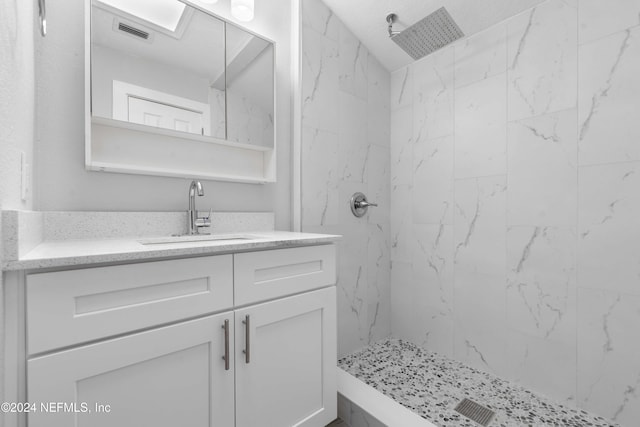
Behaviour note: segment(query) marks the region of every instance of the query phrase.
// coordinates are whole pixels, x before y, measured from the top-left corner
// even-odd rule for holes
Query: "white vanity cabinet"
[[[49,414],[38,410],[27,415],[29,427],[183,426],[196,427],[253,427],[324,426],[336,418],[336,301],[335,284],[335,246],[322,245],[39,273],[26,274],[27,402],[63,403],[68,407],[54,406]],[[255,288],[259,298],[253,298],[247,286]]]

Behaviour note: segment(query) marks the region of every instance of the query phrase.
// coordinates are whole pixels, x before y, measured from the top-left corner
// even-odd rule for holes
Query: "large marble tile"
[[[455,229],[454,233],[456,274],[456,287],[459,282],[483,288],[485,284],[501,291],[505,290],[506,254],[506,176],[493,176],[487,177],[455,180],[455,208],[454,219]]]
[[[413,66],[408,66],[391,73],[390,88],[390,106],[391,110],[411,106],[413,102]]]
[[[636,426],[640,417],[640,363],[640,341],[637,334],[640,329],[640,297],[626,294],[579,288],[578,293],[579,312],[578,317],[578,403],[581,407],[612,419],[626,427]]]
[[[366,138],[367,116],[367,101],[346,92],[340,90],[339,99],[339,104],[333,107],[339,111],[339,117],[337,122],[339,127],[339,132]],[[362,145],[369,145],[368,141],[366,139],[355,141]]]
[[[581,44],[598,39],[605,36],[640,25],[640,3],[636,0],[579,0],[579,41]]]
[[[368,325],[368,332],[367,337],[368,343],[372,343],[390,335],[391,311],[391,268],[389,236],[389,224],[368,224],[369,235],[367,251],[368,265]]]
[[[640,28],[633,29],[617,33],[580,47],[580,70],[578,111],[579,115],[579,160],[581,165],[636,160],[640,160],[640,128],[637,122],[640,105],[640,82],[638,78],[640,71]]]
[[[479,369],[497,374],[503,374],[506,368],[504,357],[505,348],[506,312],[505,299],[506,277],[506,180],[504,176],[456,180],[455,185],[454,242],[454,294],[455,308],[454,357]]]
[[[453,47],[447,47],[416,62],[413,66],[413,139],[417,142],[453,134],[454,72],[454,52]]]
[[[578,283],[584,287],[623,292],[640,295],[640,262],[638,256],[640,252],[640,172],[640,163],[632,162],[598,166],[581,167],[579,173],[579,223],[578,246]]]
[[[413,118],[412,107],[406,107],[391,112],[391,145],[390,149],[391,163],[391,186],[402,185],[411,185],[413,177],[412,170],[412,158],[413,154],[412,149],[413,145],[412,128]]]
[[[448,136],[413,144],[413,224],[453,224],[453,176],[454,154],[454,136]]]
[[[567,341],[559,341],[541,338],[517,332],[512,331],[508,332],[508,339],[506,355],[509,366],[509,379],[563,404],[574,406],[576,398],[576,344],[575,339]]]
[[[315,226],[334,225],[338,224],[338,186],[339,182],[337,157],[338,149],[338,139],[336,134],[304,126],[303,128],[301,154],[302,202],[302,226]]]
[[[576,103],[577,71],[577,0],[549,0],[528,11],[508,20],[508,88],[509,120],[516,120],[575,107]]]
[[[265,147],[269,147],[273,145],[273,131],[274,119],[273,112],[264,108],[251,97],[229,88],[226,94],[226,139],[236,142],[248,144],[253,144]],[[224,99],[218,100],[224,105]]]
[[[225,139],[225,130],[226,124],[225,105],[226,101],[224,92],[210,86],[208,96],[211,107],[211,136],[217,138]]]
[[[340,105],[338,109],[340,111],[339,130],[338,165],[340,179],[345,181],[366,183],[367,172],[366,167],[370,149],[367,139],[367,113],[366,101],[344,92],[340,92],[339,97],[340,101]]]
[[[407,338],[416,343],[428,349],[450,357],[453,356],[453,226],[442,224],[438,225],[413,225],[413,237],[412,260],[414,290],[415,320],[420,326],[417,330],[418,334]]]
[[[455,46],[455,86],[456,88],[480,81],[492,76],[504,73],[507,69],[507,49],[506,45],[507,35],[507,29],[506,22],[502,22],[468,38]]]
[[[378,61],[373,55],[368,55],[368,72],[367,111],[367,139],[370,144],[386,147],[390,147],[390,123],[391,119],[390,106],[390,74]]]
[[[339,124],[338,108],[339,102],[339,78],[338,43],[309,28],[303,28],[302,33],[302,109],[302,116],[303,124],[314,128],[337,132]]]
[[[338,262],[337,277],[337,298],[338,336],[338,354],[346,354],[366,345],[368,341],[369,327],[368,309],[369,305],[368,270],[367,250],[368,246],[368,229],[366,224],[341,226],[342,240],[338,243],[337,258]]]
[[[507,328],[504,321],[496,321],[482,316],[482,311],[487,308],[466,312],[475,305],[467,299],[462,300],[459,296],[460,294],[456,288],[455,295],[456,310],[454,326],[454,343],[453,358],[480,371],[490,373],[505,378],[508,373],[508,363],[506,359]],[[497,310],[495,307],[490,309]]]
[[[576,226],[577,216],[577,149],[576,110],[573,109],[509,123],[508,128],[508,221],[510,225]]]
[[[455,203],[454,230],[456,281],[456,286],[475,288],[483,299],[493,300],[501,292],[504,296],[506,263],[506,234],[505,225],[506,181],[504,176],[497,176],[459,180],[455,180]],[[481,296],[486,292],[486,296]]]
[[[462,178],[506,174],[506,152],[507,140],[506,129],[507,113],[506,90],[506,74],[503,73],[455,90],[455,178]]]
[[[392,259],[390,272],[391,280],[391,334],[395,337],[404,337],[407,339],[420,333],[419,325],[415,322],[413,316],[414,312],[414,293],[412,261],[397,261]]]
[[[322,0],[301,0],[301,11],[303,28],[309,28],[330,39],[338,42],[339,34],[339,27],[341,23],[335,14],[325,4]]]
[[[367,215],[368,222],[374,224],[388,224],[390,220],[390,205],[391,201],[390,188],[390,166],[389,149],[372,144],[369,148],[369,153],[367,167],[367,187],[365,193],[369,202],[378,203],[378,207],[369,207]]]
[[[574,229],[545,227],[523,226],[509,228],[507,236],[507,322],[510,328],[533,337],[564,342],[573,342],[575,337],[576,313],[576,257],[575,253],[576,237]]]
[[[412,187],[404,185],[392,186],[390,193],[391,197],[390,208],[390,222],[391,220],[390,232],[391,256],[393,261],[400,261],[411,262],[412,223]]]
[[[339,27],[339,84],[340,90],[349,93],[362,99],[366,99],[367,95],[367,79],[368,57],[368,51],[358,38],[342,23]]]

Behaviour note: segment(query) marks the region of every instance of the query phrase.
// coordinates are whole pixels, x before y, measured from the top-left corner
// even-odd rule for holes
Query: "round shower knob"
[[[375,203],[368,202],[366,196],[360,192],[355,192],[351,198],[350,203],[351,210],[355,217],[361,217],[365,215],[367,211],[369,206],[375,207],[379,206]]]

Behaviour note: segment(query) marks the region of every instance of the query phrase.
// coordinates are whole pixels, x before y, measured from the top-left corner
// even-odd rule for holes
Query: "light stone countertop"
[[[143,238],[88,239],[44,241],[16,260],[5,260],[1,268],[6,271],[17,270],[27,270],[109,263],[114,263],[179,257],[198,256],[269,249],[274,249],[333,243],[341,238],[337,235],[314,234],[283,231],[268,231],[264,232],[241,232],[228,234],[229,237],[244,237],[240,240],[221,240],[150,244],[139,243],[155,239]],[[225,234],[211,236],[222,238]]]

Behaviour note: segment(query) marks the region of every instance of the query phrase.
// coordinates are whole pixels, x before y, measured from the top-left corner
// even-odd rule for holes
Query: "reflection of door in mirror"
[[[209,104],[203,103],[134,85],[115,80],[113,84],[113,119],[156,127],[203,135],[210,135],[210,122],[211,116]]]
[[[226,117],[224,84],[215,83],[225,80],[224,41],[224,22],[175,0],[155,0],[151,2],[132,2],[128,0],[93,0],[91,22],[92,42],[91,61],[92,81],[92,112],[93,116],[225,139]]]
[[[134,97],[129,97],[128,121],[132,123],[144,124],[145,125],[204,135],[205,131],[202,122],[203,116],[202,112],[198,112],[192,111],[182,108]]]

